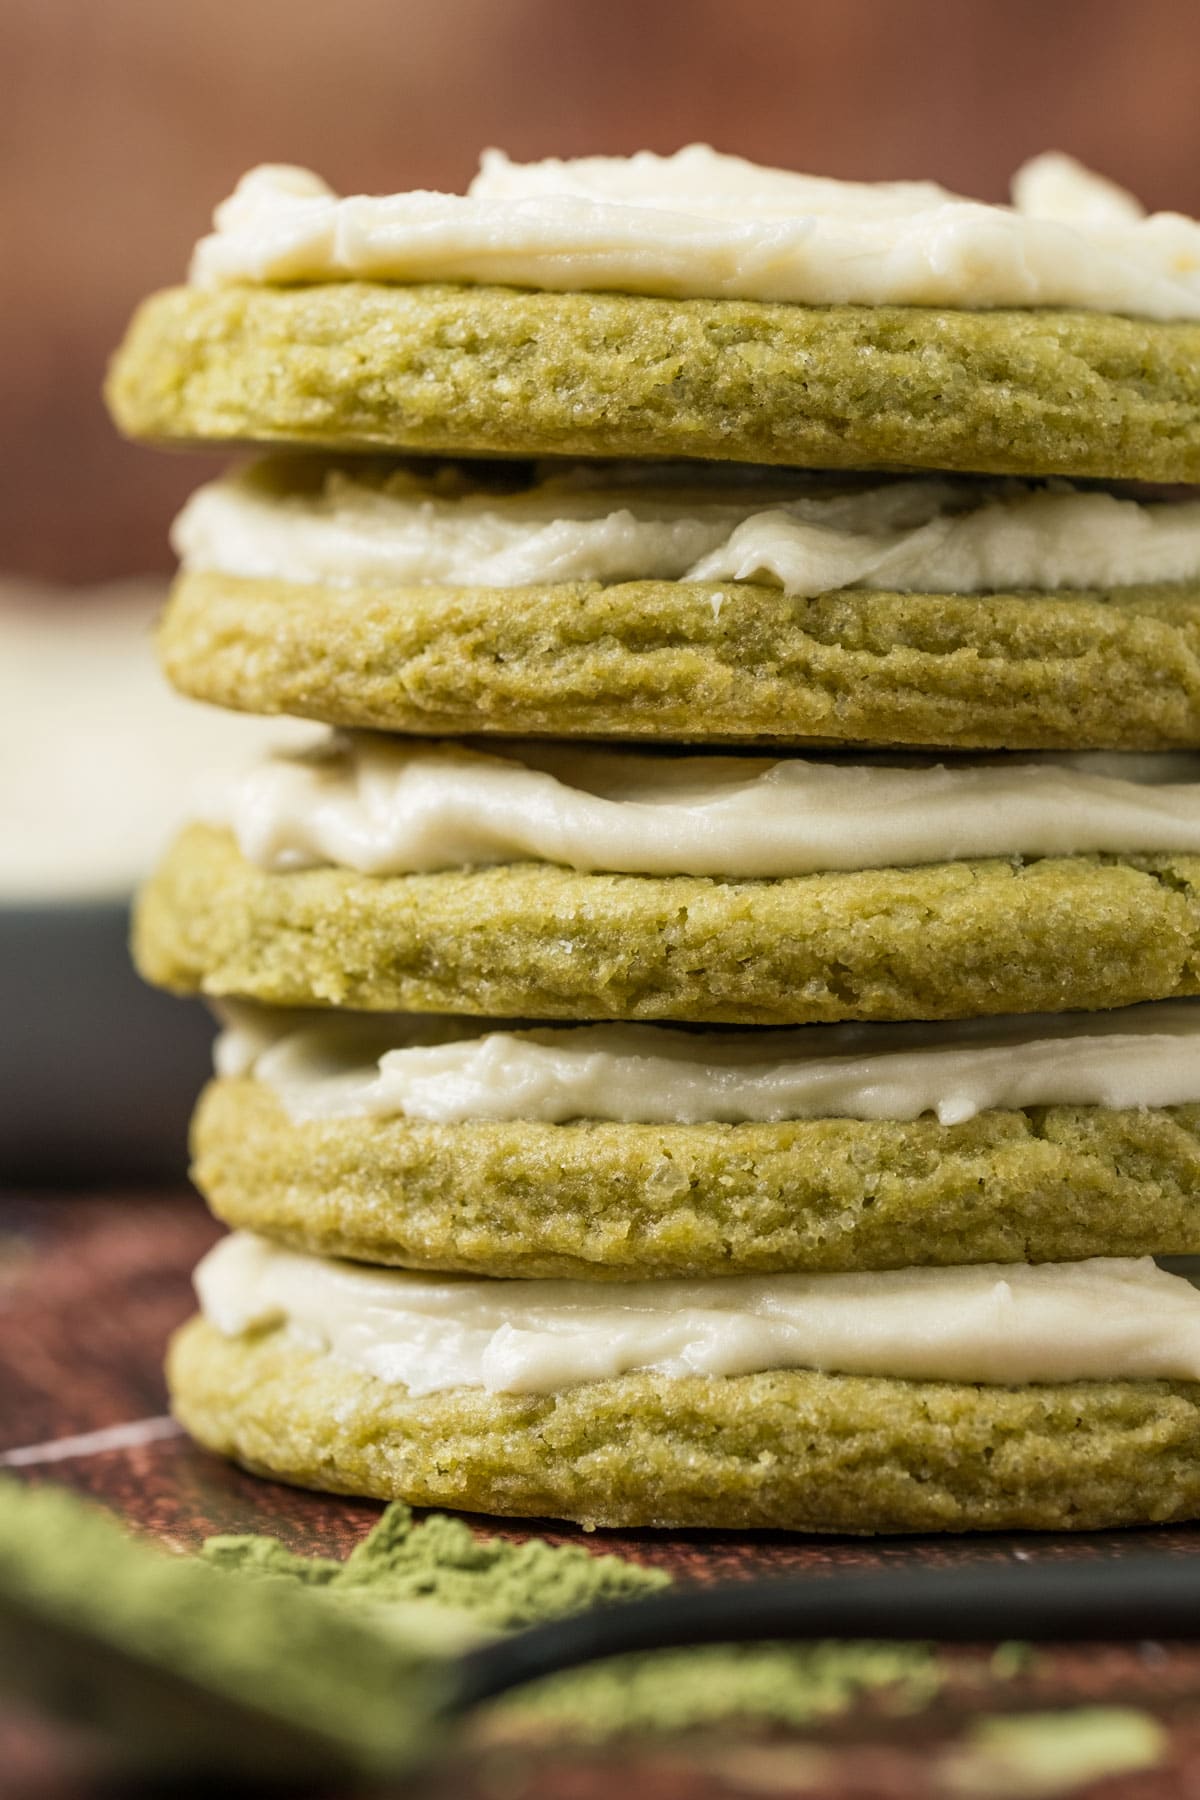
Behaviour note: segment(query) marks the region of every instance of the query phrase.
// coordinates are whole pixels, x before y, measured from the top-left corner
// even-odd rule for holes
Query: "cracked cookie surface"
[[[1000,859],[767,880],[584,874],[541,863],[375,878],[336,868],[268,874],[243,859],[228,831],[193,825],[178,839],[138,899],[134,936],[135,959],[148,980],[176,991],[241,997],[271,1004],[543,1018],[648,1019],[776,1025],[857,1019],[910,1020],[1100,1009],[1200,992],[1200,856],[1060,857],[1025,863]]]
[[[824,307],[437,285],[396,286],[351,281],[291,287],[176,288],[153,296],[138,310],[111,369],[107,394],[116,423],[130,436],[177,442],[235,442],[510,455],[713,459],[835,469],[928,469],[1177,482],[1200,482],[1200,326],[1050,309],[971,312],[919,307]]]
[[[721,1378],[632,1373],[547,1395],[515,1396],[462,1388],[411,1398],[408,1392],[297,1344],[283,1329],[228,1339],[197,1318],[174,1337],[167,1367],[173,1405],[183,1424],[200,1442],[258,1472],[304,1486],[478,1512],[571,1519],[588,1525],[773,1529],[850,1533],[1036,1529],[1093,1529],[1187,1519],[1200,1514],[1200,1384],[1158,1381],[1088,1382],[1007,1388],[790,1371]]]
[[[803,599],[752,582],[580,582],[510,589],[387,586],[378,582],[306,583],[191,572],[176,581],[159,633],[159,652],[173,685],[192,697],[248,712],[294,714],[341,726],[445,735],[484,733],[737,743],[888,744],[953,748],[1159,749],[1200,743],[1200,588],[1166,586],[1033,594],[934,595],[851,590]]]
[[[1187,1255],[1200,1252],[1200,1106],[1118,1111],[1066,1106],[987,1112],[953,1126],[925,1117],[907,1122],[820,1119],[773,1124],[652,1125],[586,1121],[563,1124],[481,1121],[447,1125],[397,1118],[340,1118],[293,1123],[267,1085],[227,1077],[209,1084],[198,1108],[192,1132],[193,1178],[219,1219],[313,1253],[383,1264],[519,1278],[659,1278],[1081,1259],[1094,1256]]]

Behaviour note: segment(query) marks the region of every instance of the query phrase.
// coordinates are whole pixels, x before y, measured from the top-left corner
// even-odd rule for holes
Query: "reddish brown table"
[[[167,1421],[160,1365],[164,1339],[190,1308],[189,1270],[217,1232],[197,1201],[184,1195],[93,1196],[0,1195],[0,1460],[23,1479],[61,1481],[111,1506],[137,1527],[185,1548],[214,1531],[269,1530],[300,1550],[342,1554],[369,1529],[377,1506],[307,1494],[251,1478],[192,1446]],[[730,1729],[716,1739],[587,1752],[535,1744],[515,1750],[474,1745],[417,1790],[427,1800],[588,1800],[621,1789],[627,1800],[707,1800],[711,1797],[801,1793],[823,1800],[841,1796],[946,1796],[954,1791],[948,1755],[980,1713],[1119,1704],[1148,1709],[1170,1730],[1170,1754],[1155,1770],[1092,1782],[1074,1792],[1146,1800],[1200,1793],[1200,1648],[1152,1646],[1048,1652],[1017,1678],[993,1679],[982,1656],[964,1655],[937,1699],[910,1717],[895,1718],[873,1700],[804,1737]],[[736,1578],[773,1570],[952,1562],[971,1557],[1002,1559],[1114,1558],[1154,1547],[1182,1557],[1200,1553],[1200,1528],[1087,1535],[861,1541],[765,1535],[584,1534],[553,1525],[531,1526],[556,1542],[575,1541],[657,1563],[688,1579]],[[12,1718],[0,1722],[0,1790],[56,1798],[88,1792],[87,1772],[55,1733]],[[480,1520],[479,1526],[518,1539],[527,1531]]]

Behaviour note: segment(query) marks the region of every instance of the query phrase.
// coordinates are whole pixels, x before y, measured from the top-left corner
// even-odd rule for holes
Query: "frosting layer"
[[[905,592],[949,593],[1100,588],[1194,580],[1200,573],[1200,502],[1148,504],[1110,494],[1007,483],[1002,488],[946,479],[903,480],[843,493],[794,477],[670,470],[576,470],[512,494],[476,492],[450,475],[427,481],[405,471],[376,479],[336,467],[314,481],[312,471],[284,464],[229,475],[196,491],[175,523],[172,541],[187,571],[293,582],[380,582],[498,588],[581,581],[757,581],[805,598],[850,587]]]
[[[274,872],[331,864],[379,876],[533,860],[581,870],[751,879],[924,864],[983,857],[1200,852],[1200,755],[1051,755],[1032,760],[943,764],[651,754],[548,744],[510,746],[488,753],[460,744],[339,735],[320,754],[272,757],[233,785],[220,809],[247,860]]]
[[[775,1122],[803,1119],[911,1120],[932,1112],[942,1124],[957,1124],[985,1111],[1071,1104],[1116,1109],[1171,1106],[1200,1101],[1200,1003],[1166,1002],[1109,1013],[891,1026],[848,1025],[736,1034],[710,1030],[700,1034],[642,1025],[483,1029],[475,1024],[404,1017],[301,1015],[234,1005],[216,1051],[219,1074],[252,1074],[275,1093],[293,1122],[330,1118],[399,1117],[449,1124],[478,1120],[557,1122],[583,1119],[656,1124]]]
[[[1095,1259],[1079,1263],[991,1265],[814,1276],[739,1277],[605,1284],[569,1281],[500,1282],[375,1269],[310,1257],[240,1232],[220,1242],[195,1272],[204,1317],[227,1336],[284,1324],[305,1342],[416,1395],[464,1386],[508,1393],[550,1392],[636,1370],[721,1377],[782,1368],[1003,1385],[1083,1380],[1200,1379],[1200,1295],[1188,1281],[1159,1269],[1151,1259]]]
[[[517,164],[489,151],[466,197],[427,192],[340,198],[314,174],[293,167],[265,166],[251,171],[215,213],[215,232],[196,247],[191,280],[199,285],[340,280],[484,282],[518,287],[827,304],[905,304],[956,308],[1075,307],[1163,319],[1200,318],[1200,226],[1176,213],[1146,217],[1135,199],[1062,155],[1040,156],[1017,173],[1011,208],[971,202],[928,182],[859,184],[764,169],[696,144],[674,155]]]

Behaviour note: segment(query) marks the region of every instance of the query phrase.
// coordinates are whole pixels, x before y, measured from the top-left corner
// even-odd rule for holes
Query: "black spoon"
[[[1137,1554],[1116,1562],[1009,1563],[978,1562],[947,1569],[895,1568],[852,1574],[827,1573],[760,1579],[662,1593],[537,1626],[462,1654],[453,1664],[453,1707],[458,1713],[553,1673],[622,1654],[721,1643],[836,1639],[933,1641],[978,1644],[1015,1639],[1039,1642],[1177,1640],[1200,1638],[1200,1549],[1195,1558]]]

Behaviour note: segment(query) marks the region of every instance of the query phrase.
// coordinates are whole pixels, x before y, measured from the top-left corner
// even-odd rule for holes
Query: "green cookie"
[[[732,1377],[623,1375],[547,1395],[513,1396],[459,1388],[412,1399],[406,1391],[302,1346],[281,1329],[230,1339],[196,1318],[175,1337],[167,1367],[174,1409],[196,1439],[258,1472],[305,1486],[469,1511],[573,1519],[586,1525],[758,1529],[848,1533],[1103,1528],[1184,1520],[1200,1515],[1200,1384],[1162,1381],[1089,1382],[1008,1388],[787,1371]]]
[[[985,1113],[961,1124],[816,1119],[785,1123],[673,1125],[472,1121],[448,1126],[398,1118],[345,1118],[292,1123],[269,1088],[251,1079],[223,1079],[206,1089],[193,1126],[194,1177],[218,1218],[313,1253],[380,1264],[523,1278],[690,1278],[789,1271],[831,1271],[982,1262],[1067,1261],[1097,1256],[1182,1255],[1200,1252],[1200,1105],[1141,1111],[1069,1106]]]
[[[1025,863],[1001,859],[764,880],[595,874],[531,863],[395,877],[374,877],[336,868],[269,874],[244,861],[227,831],[195,825],[180,837],[139,899],[134,936],[135,956],[146,979],[176,991],[242,997],[267,1003],[553,1019],[623,1018],[780,1025],[855,1019],[906,1020],[1101,1009],[1200,992],[1200,857],[1061,857]]]
[[[960,596],[849,590],[803,599],[766,585],[680,581],[580,582],[512,589],[306,583],[191,572],[178,578],[161,627],[158,644],[168,676],[184,694],[251,713],[289,713],[343,726],[440,735],[480,734],[675,740],[696,743],[849,743],[963,749],[1162,749],[1200,744],[1200,588],[1174,586]]]
[[[723,300],[673,300],[605,294],[528,292],[506,288],[342,282],[294,287],[179,288],[153,296],[138,310],[112,368],[107,397],[117,424],[131,436],[175,442],[233,442],[510,455],[714,459],[836,469],[929,469],[1178,482],[1200,482],[1200,326],[1058,310],[949,311],[918,307],[815,307]]]

